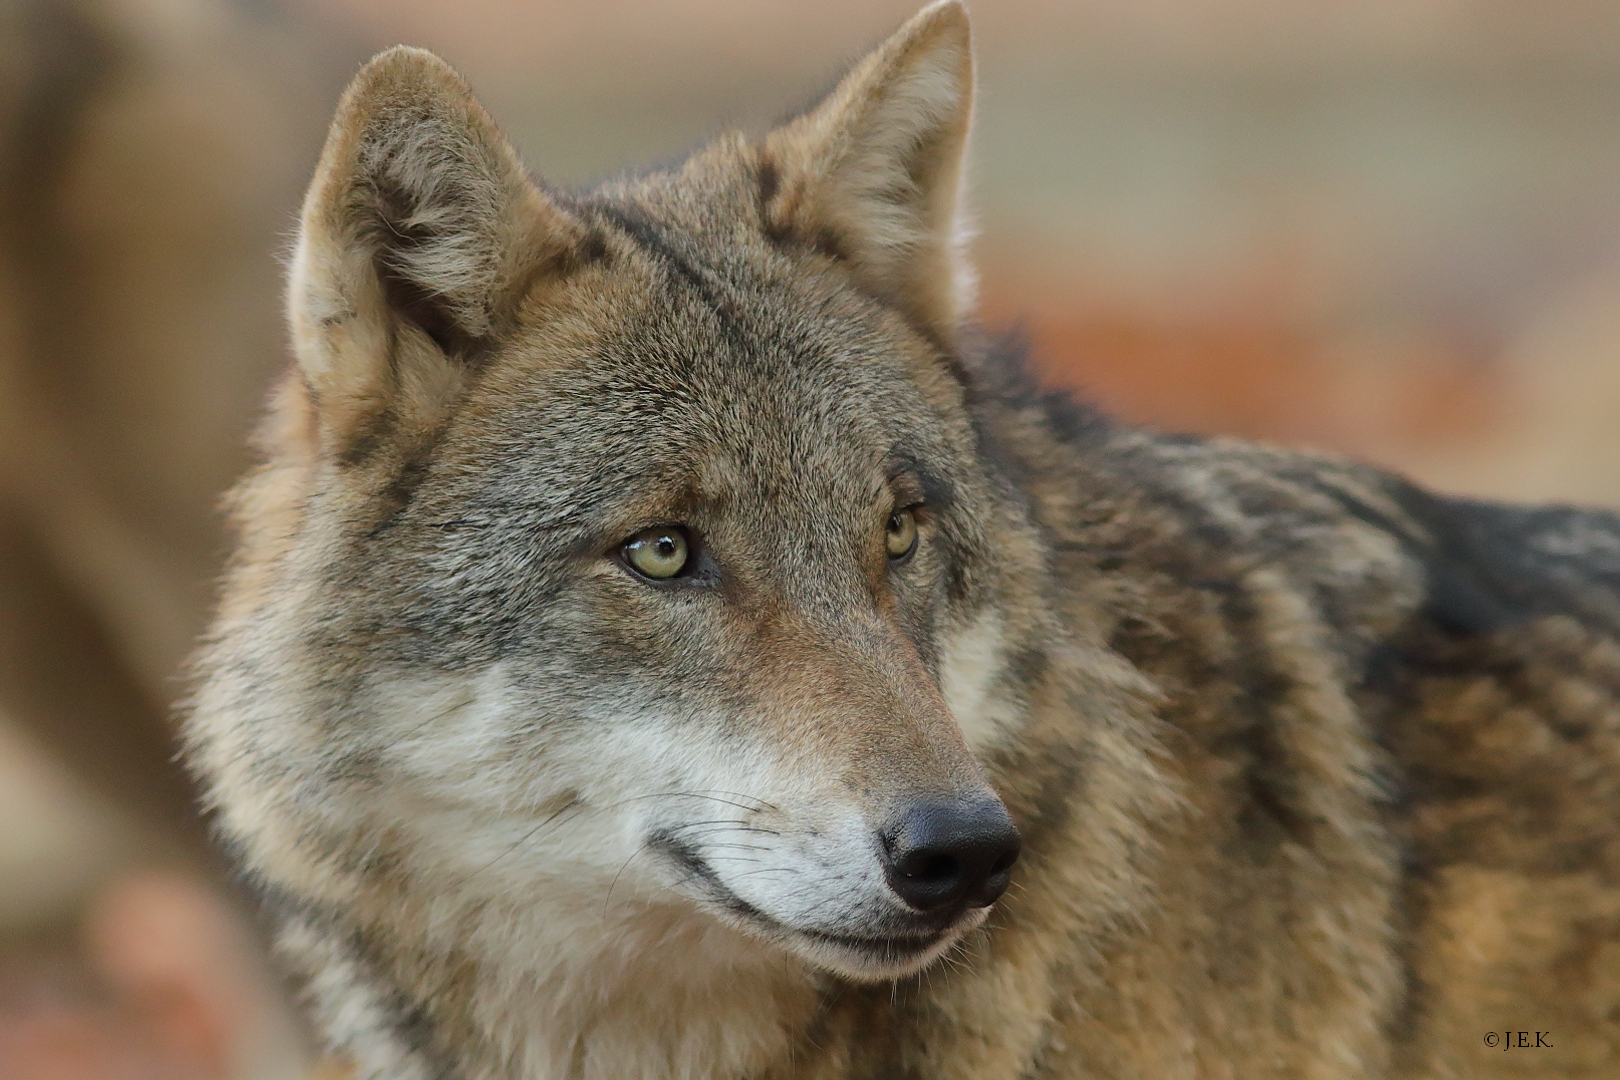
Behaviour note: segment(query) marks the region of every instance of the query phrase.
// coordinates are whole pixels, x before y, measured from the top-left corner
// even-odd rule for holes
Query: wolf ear
[[[863,286],[948,343],[971,303],[974,281],[963,252],[965,229],[958,198],[972,108],[973,80],[970,22],[961,0],[944,0],[924,9],[874,52],[866,57],[818,108],[766,136],[759,172],[765,227],[771,234],[814,245],[846,261]]]
[[[463,80],[441,59],[423,50],[398,47],[378,55],[361,70],[342,97],[304,207],[289,288],[289,311],[296,356],[320,413],[323,445],[342,451],[380,419],[425,419],[455,393],[466,373],[508,323],[534,275],[562,266],[580,239],[580,228],[538,190]]]

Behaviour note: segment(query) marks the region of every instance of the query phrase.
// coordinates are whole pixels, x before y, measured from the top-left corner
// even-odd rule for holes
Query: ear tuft
[[[964,154],[971,120],[973,89],[971,30],[966,8],[959,0],[942,0],[919,13],[853,70],[818,108],[766,137],[758,175],[764,228],[776,238],[793,238],[846,260],[862,285],[947,343],[972,304],[973,279],[963,251],[966,233],[960,197]]]
[[[519,161],[462,79],[441,59],[423,50],[397,46],[367,63],[343,95],[303,211],[288,301],[298,358],[325,412],[341,398],[376,413],[406,380],[415,385],[452,385],[456,381],[421,370],[408,378],[403,368],[471,362],[501,333],[535,272],[562,266],[579,239],[580,228],[530,182]]]

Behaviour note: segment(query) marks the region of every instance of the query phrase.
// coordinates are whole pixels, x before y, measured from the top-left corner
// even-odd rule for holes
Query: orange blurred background
[[[169,746],[166,714],[225,547],[216,498],[247,462],[245,438],[270,375],[283,361],[277,264],[338,89],[366,54],[397,41],[433,47],[462,69],[540,177],[566,187],[677,157],[726,124],[757,130],[813,101],[851,61],[915,10],[912,0],[598,0],[0,0],[0,658],[0,1076],[293,1076],[311,1059],[203,842]],[[1620,504],[1620,4],[1593,0],[973,0],[980,87],[971,182],[985,323],[1022,331],[1044,376],[1131,420],[1180,431],[1238,435],[1357,456],[1448,491],[1516,499]]]

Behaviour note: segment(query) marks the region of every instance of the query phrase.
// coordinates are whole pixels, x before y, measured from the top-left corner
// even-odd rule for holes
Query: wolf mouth
[[[824,946],[831,946],[879,963],[892,964],[921,958],[939,946],[951,934],[951,926],[915,934],[869,935],[842,934],[810,928],[798,927],[778,919],[745,900],[729,888],[693,848],[667,835],[653,838],[651,846],[662,851],[704,885],[710,901],[724,908],[740,919],[776,938],[800,937]]]
[[[775,918],[742,900],[726,889],[726,894],[736,902],[726,904],[732,910],[777,939],[796,937],[824,948],[830,947],[878,967],[888,968],[920,961],[936,950],[950,935],[949,929],[933,931],[915,935],[900,934],[871,936],[834,933],[810,928],[798,927]]]
[[[833,945],[841,949],[866,956],[874,960],[888,963],[901,962],[920,958],[935,949],[948,935],[948,931],[938,931],[922,935],[866,936],[842,935],[790,927],[777,923],[784,929],[818,942]]]

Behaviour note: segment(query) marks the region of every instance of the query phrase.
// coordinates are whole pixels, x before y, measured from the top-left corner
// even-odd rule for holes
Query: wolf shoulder
[[[1027,466],[1032,499],[1069,560],[1065,576],[1073,593],[1097,590],[1121,598],[1112,643],[1151,675],[1171,657],[1231,655],[1205,669],[1260,687],[1278,649],[1316,651],[1358,703],[1376,740],[1392,753],[1397,789],[1484,783],[1505,796],[1508,777],[1568,778],[1605,776],[1620,786],[1620,514],[1605,509],[1506,503],[1445,495],[1373,466],[1232,440],[1160,435],[1120,426],[1052,399],[1037,411],[1066,479]],[[1299,616],[1299,633],[1287,641],[1264,632],[1253,614],[1280,593]],[[1620,807],[1606,787],[1587,791],[1597,806]],[[1012,441],[1029,440],[1030,412],[1015,423]],[[1477,777],[1462,763],[1479,754]]]
[[[1509,503],[1446,495],[1369,464],[1237,440],[1165,434],[1120,424],[1061,395],[1003,386],[980,413],[989,453],[1028,494],[1032,511],[1054,537],[1057,549],[1086,556],[1086,569],[1152,570],[1194,588],[1236,588],[1253,573],[1277,575],[1308,594],[1327,619],[1343,622],[1360,613],[1396,636],[1424,624],[1462,639],[1507,634],[1551,617],[1572,620],[1599,638],[1620,638],[1620,514],[1608,509]]]

